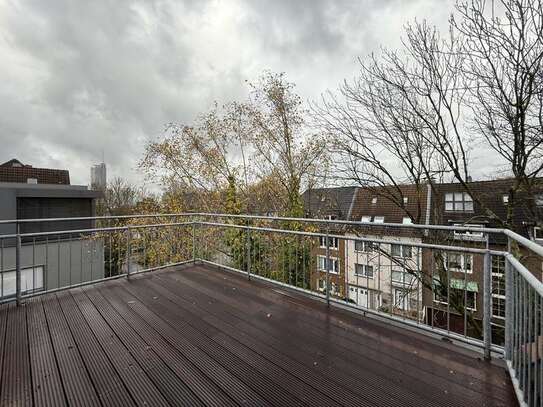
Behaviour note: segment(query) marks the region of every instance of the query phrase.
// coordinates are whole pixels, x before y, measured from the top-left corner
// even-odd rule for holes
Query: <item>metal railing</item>
[[[28,297],[78,286],[187,263],[203,263],[245,274],[250,279],[260,279],[303,292],[334,306],[346,308],[418,330],[480,348],[488,360],[492,353],[504,357],[520,402],[529,405],[540,404],[543,391],[543,318],[542,305],[543,285],[533,264],[541,266],[543,247],[509,230],[459,226],[392,224],[370,224],[348,221],[196,213],[102,217],[14,220],[0,223],[17,225],[17,231],[22,223],[50,223],[77,220],[88,220],[101,223],[100,227],[83,229],[0,235],[0,300],[21,302]],[[475,232],[468,239],[461,238],[465,232]],[[525,251],[531,255],[520,256]]]

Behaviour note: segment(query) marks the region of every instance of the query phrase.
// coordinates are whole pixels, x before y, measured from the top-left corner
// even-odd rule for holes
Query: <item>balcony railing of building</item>
[[[0,220],[0,225],[13,227],[15,233],[0,235],[0,301],[21,304],[26,298],[69,288],[188,263],[204,263],[300,291],[334,306],[340,307],[433,335],[437,335],[463,345],[480,348],[485,358],[504,357],[521,405],[539,405],[543,401],[543,284],[541,278],[543,247],[509,230],[462,226],[398,224],[371,224],[358,222],[220,214],[188,213],[81,218]],[[58,222],[64,226],[71,221],[90,221],[91,229],[55,230],[51,226]],[[48,232],[20,233],[21,225],[49,223]]]

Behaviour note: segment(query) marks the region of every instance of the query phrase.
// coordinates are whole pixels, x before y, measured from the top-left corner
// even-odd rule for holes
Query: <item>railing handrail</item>
[[[193,212],[183,212],[181,213],[176,213],[129,215],[81,217],[55,218],[0,220],[0,225],[5,224],[41,223],[50,222],[95,220],[156,218],[181,217],[198,217],[252,219],[275,221],[296,222],[317,223],[317,224],[361,226],[373,228],[380,228],[387,227],[394,228],[449,231],[476,232],[486,234],[502,234],[534,252],[536,254],[543,257],[543,246],[532,241],[509,229],[501,228],[474,227],[466,226],[453,226],[429,224],[378,223],[355,221],[289,217],[283,217],[259,215],[244,215],[217,213]],[[6,235],[0,235],[0,237],[6,237]]]

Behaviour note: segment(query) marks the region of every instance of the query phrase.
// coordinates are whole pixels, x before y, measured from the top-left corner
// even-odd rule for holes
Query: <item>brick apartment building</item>
[[[306,217],[311,218],[337,220],[347,220],[351,218],[352,210],[356,197],[357,187],[339,187],[337,188],[329,188],[313,189],[305,191],[302,197],[304,204]],[[346,261],[345,257],[346,247],[344,239],[329,238],[330,262],[329,268],[330,294],[341,298],[345,297],[346,289]],[[314,267],[311,268],[310,277],[310,286],[313,291],[326,292],[326,236],[315,240],[312,252],[312,256]],[[323,233],[327,229],[329,234],[338,235],[344,235],[346,228],[336,225],[331,225],[327,228],[322,226]]]
[[[433,223],[447,226],[466,225],[477,227],[501,228],[507,217],[511,189],[513,180],[509,179],[471,182],[469,186],[473,198],[457,183],[438,184],[432,200],[433,214]],[[463,334],[467,328],[468,335],[478,336],[477,325],[481,324],[483,313],[483,293],[484,257],[480,255],[453,253],[447,253],[444,257],[445,268],[449,275],[450,290],[466,291],[467,295],[460,302],[470,313],[475,323],[468,323],[465,316],[461,315],[449,306],[449,330]],[[492,315],[493,337],[498,341],[502,337],[505,317],[505,262],[501,256],[491,256],[492,288]],[[537,240],[539,230],[535,225],[536,218],[543,219],[543,200],[537,195],[533,206],[535,213],[528,210],[529,199],[535,199],[521,193],[517,198],[521,205],[516,205],[512,217],[512,227],[514,231],[527,238]],[[424,297],[424,306],[426,310],[426,323],[445,328],[447,324],[447,300],[426,289]],[[481,233],[473,232],[459,233],[455,232],[449,239],[450,244],[486,248],[486,237]],[[533,256],[521,247],[521,256],[528,267],[538,279],[542,278],[542,259]],[[507,251],[507,240],[503,235],[489,234],[488,239],[488,248],[503,251]],[[433,270],[435,277],[436,273],[435,259],[426,256],[424,260],[428,270]],[[490,216],[488,210],[497,217]]]
[[[512,179],[499,180],[471,182],[469,186],[475,197],[468,195],[460,184],[454,183],[416,186],[406,185],[386,189],[366,188],[344,189],[345,195],[340,199],[327,198],[328,194],[339,198],[337,189],[312,191],[315,198],[309,211],[315,217],[327,217],[374,223],[372,227],[342,227],[333,233],[351,237],[358,236],[370,239],[397,240],[394,244],[361,243],[343,239],[331,242],[330,255],[332,259],[331,290],[336,295],[364,307],[409,317],[436,327],[447,328],[458,333],[478,337],[483,308],[483,256],[416,248],[411,245],[418,242],[486,248],[486,237],[481,233],[471,232],[459,233],[378,227],[378,223],[404,223],[433,224],[453,226],[466,225],[477,227],[502,227],[501,218],[506,220]],[[500,257],[491,257],[493,335],[499,343],[505,315],[505,297],[504,260]],[[535,216],[543,220],[543,195],[536,197],[531,213],[521,205],[517,205],[513,217],[513,229],[525,237],[543,243],[541,231],[534,223],[533,208],[537,208]],[[317,270],[312,281],[312,290],[323,290],[325,243],[322,239],[315,246]],[[543,270],[542,259],[523,253],[527,267],[541,280]],[[489,235],[489,248],[506,251],[507,242],[502,235]],[[447,275],[450,305],[440,293],[447,290],[440,286],[440,275]],[[519,202],[527,202],[528,197],[519,195]],[[496,215],[497,219],[489,216],[487,209]],[[343,202],[343,206],[329,204]]]

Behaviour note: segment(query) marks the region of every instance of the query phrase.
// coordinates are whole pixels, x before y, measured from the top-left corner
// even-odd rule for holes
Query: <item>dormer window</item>
[[[371,216],[362,216],[361,221],[362,222],[371,223],[369,222],[378,223],[384,223],[384,216],[375,216],[374,215],[373,220]]]
[[[456,192],[452,193],[445,193],[445,211],[466,212],[473,212],[474,207],[472,197],[468,193],[464,192]]]
[[[371,204],[374,205],[377,203],[377,197],[373,197],[371,201]]]

